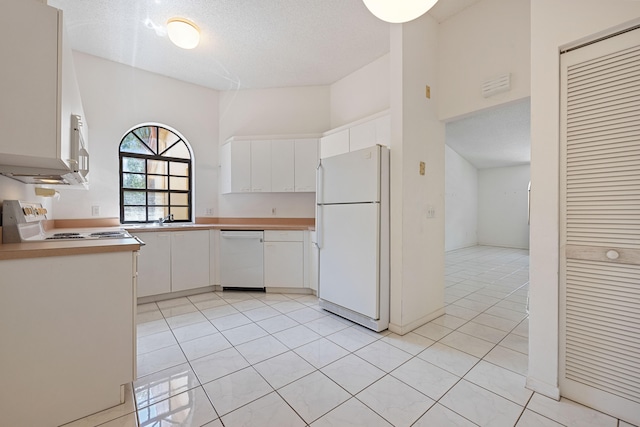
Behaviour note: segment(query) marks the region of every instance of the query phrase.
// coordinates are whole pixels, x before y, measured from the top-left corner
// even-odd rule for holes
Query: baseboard
[[[392,332],[399,335],[404,335],[425,324],[445,314],[445,308],[443,307],[439,309],[412,322],[405,325],[398,325],[390,322],[388,329]]]
[[[271,293],[280,293],[299,294],[312,295],[313,293],[312,289],[308,288],[297,288],[277,287],[266,287],[264,292]]]
[[[526,379],[525,387],[533,391],[555,400],[560,400],[560,391],[558,385],[552,385],[529,376]]]
[[[194,295],[215,291],[215,286],[207,286],[204,287],[169,293],[142,297],[137,297],[137,304],[143,304],[147,303],[160,301]]]

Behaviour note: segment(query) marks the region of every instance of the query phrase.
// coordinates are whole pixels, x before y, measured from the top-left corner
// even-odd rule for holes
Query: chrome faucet
[[[172,222],[174,221],[174,217],[173,214],[170,214],[163,218],[159,218],[158,222],[159,222],[160,225],[164,224],[166,222]]]

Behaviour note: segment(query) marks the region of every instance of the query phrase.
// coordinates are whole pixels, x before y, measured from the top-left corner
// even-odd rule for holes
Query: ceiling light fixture
[[[404,23],[416,19],[424,14],[436,4],[438,0],[362,0],[371,13],[381,20],[391,23]]]
[[[167,30],[169,38],[175,45],[184,49],[193,49],[198,45],[200,37],[200,29],[193,23],[183,18],[172,18],[167,21]]]

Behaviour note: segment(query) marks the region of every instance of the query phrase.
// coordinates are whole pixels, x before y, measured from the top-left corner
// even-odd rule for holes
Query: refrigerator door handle
[[[322,213],[322,205],[317,205],[316,224],[316,242],[314,243],[317,248],[321,250],[322,242],[322,230],[321,226],[322,218],[321,211]]]
[[[316,169],[316,176],[317,180],[316,189],[316,200],[317,204],[321,204],[323,203],[322,198],[323,194],[322,189],[323,191],[323,168],[322,163],[320,160]]]

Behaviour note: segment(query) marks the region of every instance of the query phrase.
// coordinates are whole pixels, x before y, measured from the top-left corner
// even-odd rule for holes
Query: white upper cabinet
[[[318,139],[296,139],[295,144],[295,192],[315,192],[316,184],[316,169],[318,162]]]
[[[360,149],[369,147],[376,144],[376,121],[372,120],[350,128],[350,138],[349,143],[350,151],[355,151]]]
[[[328,135],[321,138],[320,147],[320,157],[323,158],[329,157],[349,152],[350,151],[349,144],[349,129],[345,129],[345,130]]]
[[[345,125],[346,129],[331,133],[321,138],[320,149],[320,157],[325,158],[373,146],[377,144],[390,147],[391,137],[391,122],[389,114],[385,114],[351,126]]]
[[[388,114],[375,119],[376,134],[375,137],[376,144],[385,146],[390,147],[391,143],[391,118]]]
[[[293,192],[295,185],[295,158],[298,157],[294,154],[296,148],[294,140],[271,140],[271,192]]]
[[[235,141],[224,144],[221,148],[221,191],[223,194],[230,193],[251,192],[251,141]]]
[[[71,114],[84,116],[70,45],[65,45],[61,11],[36,1],[10,0],[4,2],[0,20],[0,50],[3,54],[2,75],[0,82],[0,127],[2,134],[0,145],[0,162],[3,171],[31,173],[25,170],[12,170],[4,166],[60,170],[68,170],[72,166],[71,161]],[[83,132],[87,140],[85,123]],[[28,31],[23,25],[28,21]]]
[[[292,139],[256,139],[246,140],[233,137],[220,147],[220,168],[221,190],[222,194],[246,192],[315,192],[315,173],[318,160],[318,139],[314,138]]]
[[[271,162],[271,141],[267,140],[254,140],[250,142],[251,152],[251,192],[271,192],[272,183],[271,182],[272,169]]]

